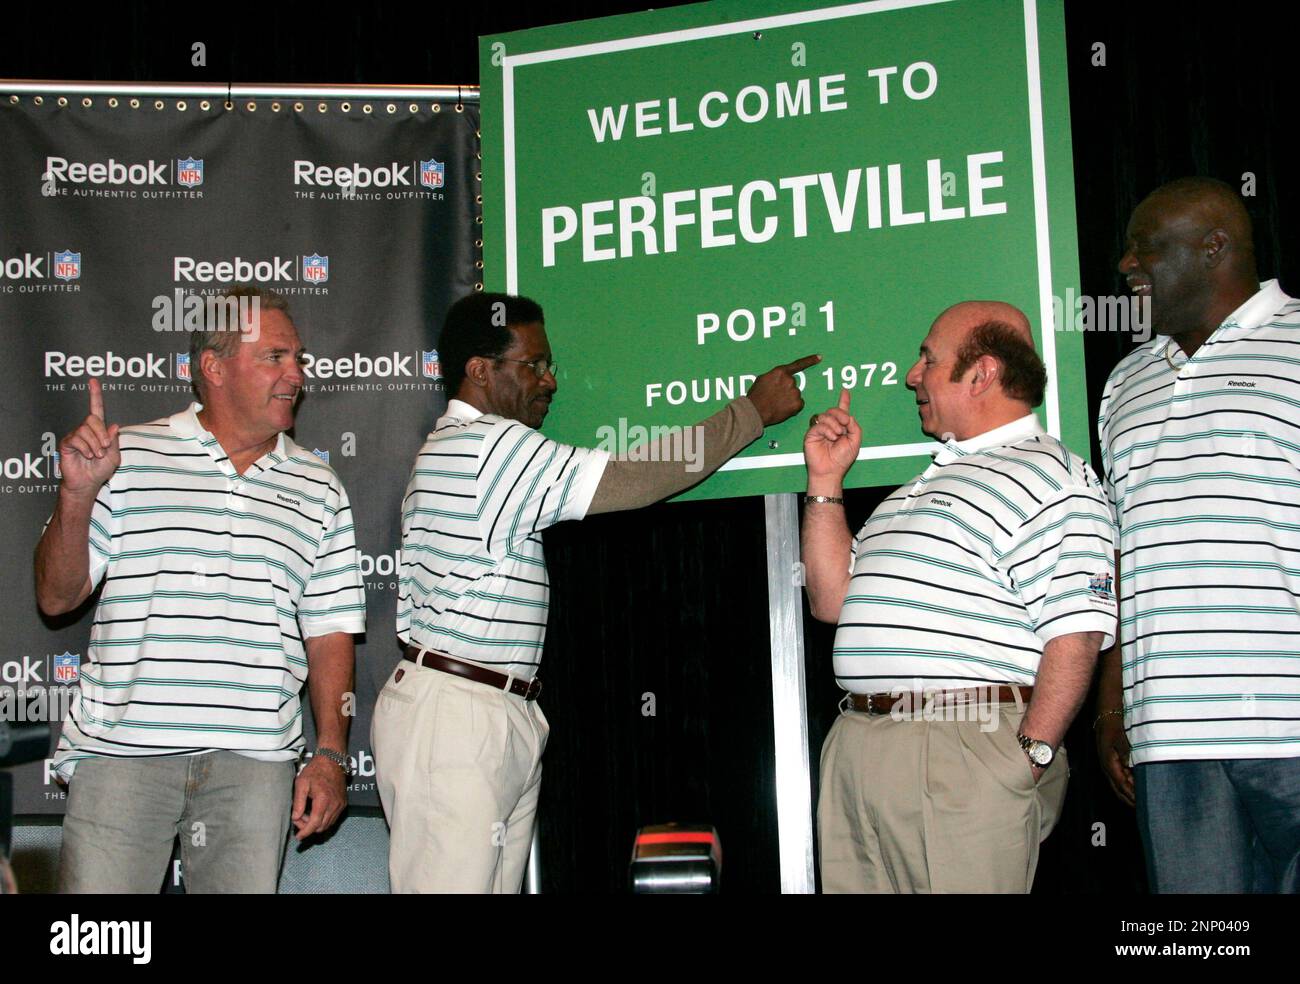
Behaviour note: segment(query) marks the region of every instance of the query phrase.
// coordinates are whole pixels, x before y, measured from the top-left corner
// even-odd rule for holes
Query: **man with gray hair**
[[[74,611],[101,586],[78,699],[65,720],[54,767],[69,787],[60,876],[62,892],[158,892],[176,835],[190,892],[274,892],[291,821],[300,839],[330,828],[345,806],[347,723],[343,703],[353,678],[353,634],[364,631],[364,599],[347,495],[333,470],[288,438],[303,383],[303,348],[283,298],[247,287],[227,295],[241,315],[235,324],[210,324],[190,338],[192,381],[203,402],[167,418],[125,428],[107,422],[101,385],[90,380],[90,414],[60,444],[63,476],[56,507],[36,550],[36,592],[41,611],[52,616]],[[303,747],[301,693],[308,686],[319,743],[311,760],[294,779]]]
[[[240,344],[254,344],[259,341],[263,314],[275,311],[292,321],[287,300],[282,294],[252,286],[237,286],[220,295],[211,295],[204,298],[190,297],[199,303],[185,313],[183,324],[190,331],[189,350],[189,363],[191,367],[191,388],[199,400],[203,402],[205,385],[203,374],[195,371],[200,365],[204,351],[210,351],[222,359],[235,355]]]

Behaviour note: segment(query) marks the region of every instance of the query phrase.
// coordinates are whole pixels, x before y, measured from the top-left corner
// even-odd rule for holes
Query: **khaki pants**
[[[830,731],[822,752],[818,824],[823,892],[830,893],[1027,893],[1032,885],[1040,844],[1059,819],[1069,775],[1064,748],[1036,786],[1027,757],[1015,738],[1023,713],[1013,705],[1001,705],[987,722],[902,720],[856,712],[843,713]]]
[[[391,830],[389,860],[391,890],[398,893],[516,893],[521,887],[529,854],[541,780],[541,759],[550,727],[536,701],[529,702],[491,687],[402,660],[378,698],[371,730],[378,790]]]

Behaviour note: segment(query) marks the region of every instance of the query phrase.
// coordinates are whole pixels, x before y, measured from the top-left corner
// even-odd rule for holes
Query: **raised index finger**
[[[102,421],[104,418],[104,406],[102,390],[102,385],[96,377],[92,377],[89,381],[90,403],[90,414],[97,417]]]
[[[821,360],[821,355],[809,355],[785,365],[782,368],[793,375],[815,364]]]

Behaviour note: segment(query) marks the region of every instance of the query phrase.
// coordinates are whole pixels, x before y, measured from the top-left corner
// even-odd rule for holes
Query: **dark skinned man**
[[[1249,217],[1238,194],[1217,180],[1188,177],[1163,186],[1142,201],[1132,215],[1119,269],[1137,296],[1150,299],[1154,338],[1119,362],[1105,388],[1099,421],[1106,482],[1118,522],[1121,634],[1117,645],[1104,656],[1095,725],[1101,763],[1117,795],[1136,808],[1152,892],[1300,892],[1300,495],[1300,306],[1273,281],[1258,283]]]
[[[759,436],[765,426],[781,422],[803,407],[795,374],[819,360],[813,355],[762,374],[744,395],[694,428],[692,444],[703,456],[684,455],[681,437],[667,436],[653,454],[611,457],[606,451],[560,445],[537,432],[559,387],[541,308],[527,298],[478,293],[453,304],[439,342],[451,401],[417,458],[403,506],[403,548],[397,630],[407,652],[380,695],[372,729],[379,791],[391,827],[390,878],[395,892],[518,892],[532,839],[548,725],[536,699],[550,594],[540,532],[551,525],[597,513],[639,508],[675,494],[701,481]]]

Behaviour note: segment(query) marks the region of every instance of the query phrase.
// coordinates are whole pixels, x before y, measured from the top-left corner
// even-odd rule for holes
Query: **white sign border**
[[[514,130],[514,67],[531,65],[685,42],[956,1],[952,0],[876,0],[720,24],[506,56],[502,57],[503,150],[505,198],[506,292],[518,293],[516,174]],[[1060,410],[1053,307],[1050,234],[1047,201],[1046,174],[1036,0],[1023,0],[1037,265],[1038,270],[1042,356],[1048,373],[1046,404],[1048,432],[1060,439]],[[802,452],[732,459],[719,470],[727,471],[802,465]],[[909,457],[932,452],[938,445],[922,443],[862,448],[856,460]]]

